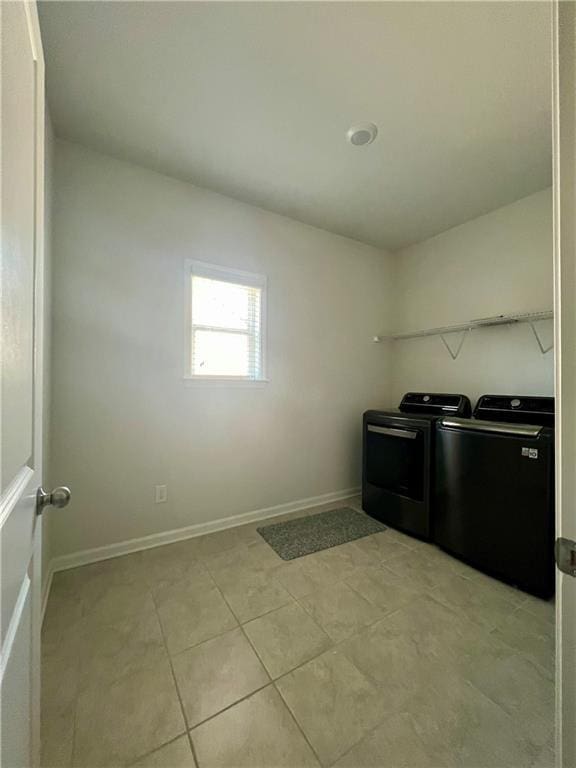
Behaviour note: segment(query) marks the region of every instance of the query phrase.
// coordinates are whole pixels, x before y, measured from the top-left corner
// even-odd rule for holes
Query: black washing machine
[[[554,556],[555,517],[554,504],[554,398],[486,395],[479,399],[472,419],[446,417],[438,422],[436,432],[434,541],[444,549],[475,567],[533,594],[546,598],[553,594],[555,579]]]
[[[408,393],[403,397],[398,410],[381,411],[371,410],[364,413],[363,422],[363,450],[362,507],[367,514],[398,529],[426,540],[431,540],[431,509],[433,478],[434,432],[436,421],[447,414],[460,417],[471,416],[470,400],[465,396],[456,394]]]

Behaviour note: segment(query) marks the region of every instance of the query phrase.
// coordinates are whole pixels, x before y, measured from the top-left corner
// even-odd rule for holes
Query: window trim
[[[267,276],[192,259],[185,259],[185,342],[186,346],[184,359],[185,367],[183,378],[186,384],[195,384],[206,385],[210,384],[250,386],[260,386],[268,382],[267,373]],[[197,276],[215,280],[259,288],[261,289],[260,326],[260,374],[258,378],[219,375],[205,376],[192,374],[192,335],[193,331],[192,316],[192,276]]]

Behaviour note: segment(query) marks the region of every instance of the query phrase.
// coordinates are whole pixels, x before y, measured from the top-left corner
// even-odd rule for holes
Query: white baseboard
[[[43,602],[47,600],[52,577],[55,572],[64,570],[128,554],[166,544],[215,532],[325,504],[344,500],[360,493],[360,488],[349,488],[254,511],[213,521],[198,524],[128,540],[101,547],[85,550],[55,558],[51,561],[46,581],[47,589]]]

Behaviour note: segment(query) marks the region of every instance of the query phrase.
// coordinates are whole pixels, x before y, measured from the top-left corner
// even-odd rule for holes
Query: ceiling
[[[41,2],[40,11],[51,115],[58,136],[357,240],[392,250],[423,239],[548,186],[551,182],[551,123],[550,3],[544,2]],[[374,144],[353,148],[344,137],[352,123],[374,121],[380,130]]]

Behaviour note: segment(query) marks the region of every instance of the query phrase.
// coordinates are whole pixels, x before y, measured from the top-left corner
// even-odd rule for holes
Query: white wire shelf
[[[546,346],[544,345],[536,327],[537,322],[553,319],[554,315],[552,309],[533,312],[509,314],[503,314],[490,317],[476,319],[463,323],[446,326],[392,334],[385,336],[375,337],[375,341],[387,339],[396,341],[433,336],[439,336],[454,360],[458,357],[468,332],[477,329],[521,323],[529,324],[542,354],[546,354],[553,348],[553,344]],[[457,333],[463,334],[454,350],[450,345],[445,337]]]

